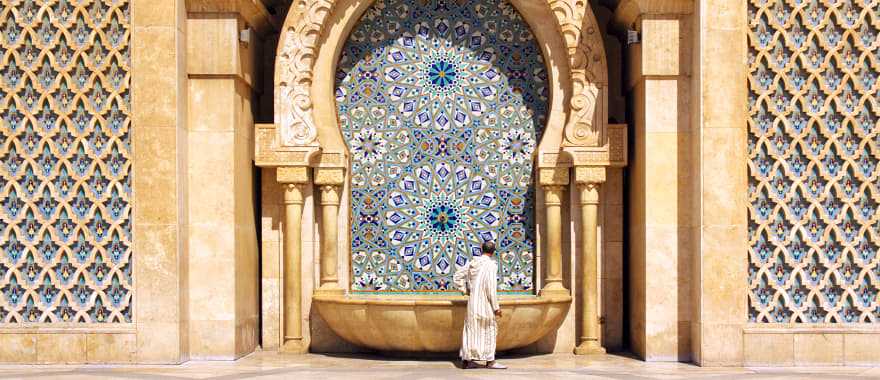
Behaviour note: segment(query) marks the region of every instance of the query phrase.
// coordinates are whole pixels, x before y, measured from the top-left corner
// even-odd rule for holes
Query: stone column
[[[605,167],[580,167],[575,170],[576,181],[580,194],[580,209],[581,215],[580,232],[581,238],[580,243],[581,257],[579,261],[579,275],[581,279],[580,295],[581,313],[581,332],[578,345],[575,349],[575,354],[582,355],[588,354],[605,353],[600,341],[600,323],[598,273],[598,249],[597,238],[599,195],[599,188],[605,180]]]
[[[342,294],[343,290],[338,283],[338,216],[340,201],[340,193],[344,179],[342,168],[317,168],[315,178],[315,184],[320,186],[321,194],[320,202],[322,219],[321,224],[321,230],[320,285],[316,292],[320,294]]]
[[[546,270],[545,282],[540,295],[565,295],[569,294],[562,281],[563,276],[562,263],[562,231],[561,208],[566,186],[569,182],[568,173],[568,168],[547,168],[540,171],[539,180],[544,192],[544,202],[546,217],[546,250],[544,254]]]
[[[283,339],[281,350],[285,352],[303,353],[307,351],[308,345],[303,341],[302,324],[302,248],[301,243],[303,199],[302,189],[308,182],[308,167],[282,167],[277,169],[277,180],[282,185],[284,194],[283,257],[283,280]]]

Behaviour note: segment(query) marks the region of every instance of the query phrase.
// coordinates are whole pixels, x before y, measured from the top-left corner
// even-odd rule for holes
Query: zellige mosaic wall
[[[352,232],[352,287],[353,291],[437,292],[452,291],[451,280],[453,272],[478,253],[483,240],[494,240],[498,246],[500,291],[531,292],[533,288],[535,245],[533,156],[546,121],[547,75],[540,48],[524,20],[506,0],[439,1],[407,0],[377,0],[355,27],[343,51],[338,70],[336,96],[340,124],[352,156]]]

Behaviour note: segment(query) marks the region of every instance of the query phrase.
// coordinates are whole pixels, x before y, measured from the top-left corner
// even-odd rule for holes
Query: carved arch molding
[[[538,166],[623,166],[626,162],[626,129],[624,125],[607,125],[607,65],[602,35],[588,2],[583,0],[514,0],[512,5],[526,1],[534,8],[535,3],[554,16],[556,31],[563,41],[569,61],[568,71],[555,75],[566,88],[562,95],[567,97],[564,103],[565,122],[560,141],[549,151],[542,146]],[[313,153],[318,152],[321,146],[313,108],[314,102],[324,100],[312,98],[312,86],[321,43],[338,5],[345,0],[295,0],[284,23],[276,63],[275,124],[257,126],[257,161],[260,166],[290,166],[315,165]],[[341,166],[344,160],[340,157],[331,159],[319,158],[320,166]],[[547,130],[559,129],[559,125],[548,125]]]

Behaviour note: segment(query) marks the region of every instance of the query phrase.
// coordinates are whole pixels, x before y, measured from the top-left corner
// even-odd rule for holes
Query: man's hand
[[[496,317],[501,317],[502,315],[502,310],[500,309],[496,310],[495,309],[494,313]]]

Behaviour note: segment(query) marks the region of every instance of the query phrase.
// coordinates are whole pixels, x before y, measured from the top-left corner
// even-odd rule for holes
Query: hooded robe
[[[490,257],[483,255],[470,259],[466,265],[455,272],[453,280],[456,287],[465,294],[469,294],[468,307],[462,335],[462,346],[459,354],[463,360],[493,361],[495,356],[497,327],[495,313],[499,308],[497,297],[497,263]]]

